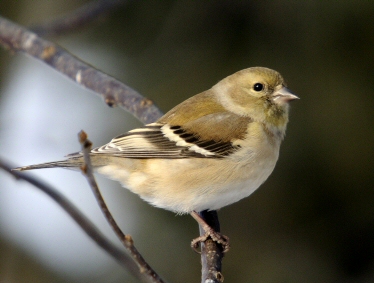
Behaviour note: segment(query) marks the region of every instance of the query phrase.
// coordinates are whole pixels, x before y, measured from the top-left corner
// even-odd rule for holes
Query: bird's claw
[[[202,253],[198,250],[200,243],[200,242],[204,242],[209,238],[210,238],[215,242],[221,245],[223,250],[221,251],[224,253],[228,252],[230,248],[229,242],[229,238],[221,233],[217,232],[212,229],[211,231],[207,231],[204,235],[198,237],[192,240],[191,245],[192,249],[198,253]]]

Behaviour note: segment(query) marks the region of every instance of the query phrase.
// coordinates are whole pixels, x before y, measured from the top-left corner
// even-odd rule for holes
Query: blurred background
[[[227,282],[374,282],[374,191],[373,187],[374,133],[373,128],[374,110],[374,1],[187,1],[133,1],[100,21],[62,36],[50,38],[83,60],[117,78],[153,100],[165,111],[192,95],[207,89],[226,76],[250,66],[265,66],[277,70],[287,79],[288,86],[302,99],[293,103],[287,136],[281,149],[280,160],[268,181],[250,197],[219,211],[222,232],[231,238],[231,250],[223,260],[223,273]],[[63,155],[80,150],[76,134],[83,128],[96,147],[116,136],[141,124],[121,109],[108,107],[94,94],[77,86],[46,66],[28,57],[0,49],[0,156],[19,166],[62,159]],[[138,282],[93,243],[56,203],[36,189],[0,171],[0,282]],[[132,235],[138,248],[151,265],[169,282],[200,282],[200,257],[189,248],[190,240],[198,235],[198,226],[190,216],[180,216],[152,207],[116,183],[97,176],[98,181],[109,206],[124,232]],[[120,246],[103,217],[85,180],[79,172],[57,169],[31,172],[56,188],[84,212],[112,241]],[[25,26],[39,24],[74,10],[88,1],[56,0],[15,1],[1,0],[0,15]]]

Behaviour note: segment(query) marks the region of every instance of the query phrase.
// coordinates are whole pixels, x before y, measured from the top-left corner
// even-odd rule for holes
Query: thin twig
[[[91,221],[87,218],[67,199],[54,188],[52,186],[48,185],[27,173],[16,171],[12,171],[16,166],[7,162],[0,158],[0,168],[12,175],[17,179],[26,181],[42,191],[50,197],[68,213],[83,230],[92,240],[102,248],[124,267],[130,271],[133,276],[144,282],[150,282],[146,281],[144,275],[140,273],[138,267],[133,261],[131,257],[111,243],[95,226]]]
[[[162,112],[155,105],[151,100],[144,97],[136,91],[119,81],[83,62],[56,44],[41,38],[36,34],[29,31],[22,27],[11,22],[0,16],[0,44],[5,47],[15,52],[20,52],[28,55],[43,62],[80,85],[95,92],[101,96],[107,105],[112,107],[117,105],[129,112],[145,124],[153,122],[162,116]]]
[[[101,19],[109,14],[109,13],[126,4],[131,1],[121,0],[101,0],[97,1],[92,1],[65,15],[35,26],[31,27],[30,30],[36,33],[40,36],[52,36],[61,35],[68,32],[75,31],[80,28],[96,20]]]
[[[137,264],[140,272],[146,274],[151,282],[158,283],[165,283],[160,277],[150,266],[144,259],[134,245],[132,237],[124,234],[114,219],[105,202],[102,196],[98,186],[93,175],[93,171],[90,157],[90,153],[92,144],[87,138],[87,134],[83,131],[78,134],[79,140],[82,146],[82,150],[84,157],[85,165],[81,169],[89,184],[102,211],[107,220],[117,236]]]

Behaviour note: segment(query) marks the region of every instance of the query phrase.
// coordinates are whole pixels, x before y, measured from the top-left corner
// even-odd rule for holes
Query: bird
[[[91,150],[90,155],[92,166],[96,172],[116,181],[154,206],[172,211],[178,214],[191,214],[205,230],[205,235],[194,240],[192,246],[196,247],[197,243],[209,237],[228,248],[228,237],[214,231],[197,212],[208,210],[217,210],[251,195],[271,175],[279,156],[280,144],[284,138],[289,116],[289,102],[300,98],[289,90],[282,76],[277,71],[263,67],[251,67],[237,72],[224,78],[209,89],[191,97],[173,108],[156,121],[113,138],[109,143]],[[59,167],[78,170],[84,163],[83,152],[68,154],[66,160],[45,163],[21,167],[13,169],[20,171],[35,169]]]

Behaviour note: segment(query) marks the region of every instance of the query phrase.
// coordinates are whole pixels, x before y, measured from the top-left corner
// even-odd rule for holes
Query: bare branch
[[[105,202],[102,196],[98,186],[93,175],[93,171],[90,157],[90,153],[92,144],[87,138],[87,134],[83,131],[78,134],[79,140],[82,146],[82,150],[84,157],[85,165],[81,169],[89,184],[102,211],[104,215],[119,239],[130,254],[135,262],[137,263],[140,273],[146,274],[149,282],[158,283],[165,283],[156,272],[152,269],[139,252],[134,245],[131,235],[125,235],[120,228],[114,219]]]
[[[45,40],[33,33],[1,17],[0,18],[0,44],[13,51],[24,53],[43,62],[80,85],[93,91],[98,94],[104,99],[105,103],[112,107],[117,105],[129,112],[145,124],[153,122],[162,116],[162,112],[155,105],[151,100],[145,98],[136,91],[117,80],[99,71],[75,57],[59,46],[51,42]]]
[[[106,16],[117,8],[126,4],[131,1],[127,0],[100,0],[98,1],[92,1],[67,14],[63,16],[32,27],[30,29],[31,31],[36,33],[40,36],[52,36],[61,35],[68,32],[75,31],[80,28],[96,20],[101,19]]]
[[[17,171],[12,171],[16,166],[5,161],[0,158],[0,168],[12,175],[19,180],[23,180],[31,184],[49,196],[69,214],[88,236],[130,272],[135,277],[144,282],[150,282],[145,280],[144,275],[140,273],[138,268],[129,255],[119,249],[107,239],[102,234],[89,219],[84,216],[71,202],[58,192],[57,190],[34,177],[29,174]]]
[[[221,245],[214,241],[210,237],[203,243],[201,243],[201,250],[202,272],[202,283],[222,283],[224,279],[222,273],[222,261],[224,254]],[[203,211],[198,214],[204,219],[207,224],[217,232],[220,232],[220,226],[217,211]],[[202,237],[205,233],[205,230],[199,225],[200,230],[200,234]]]

